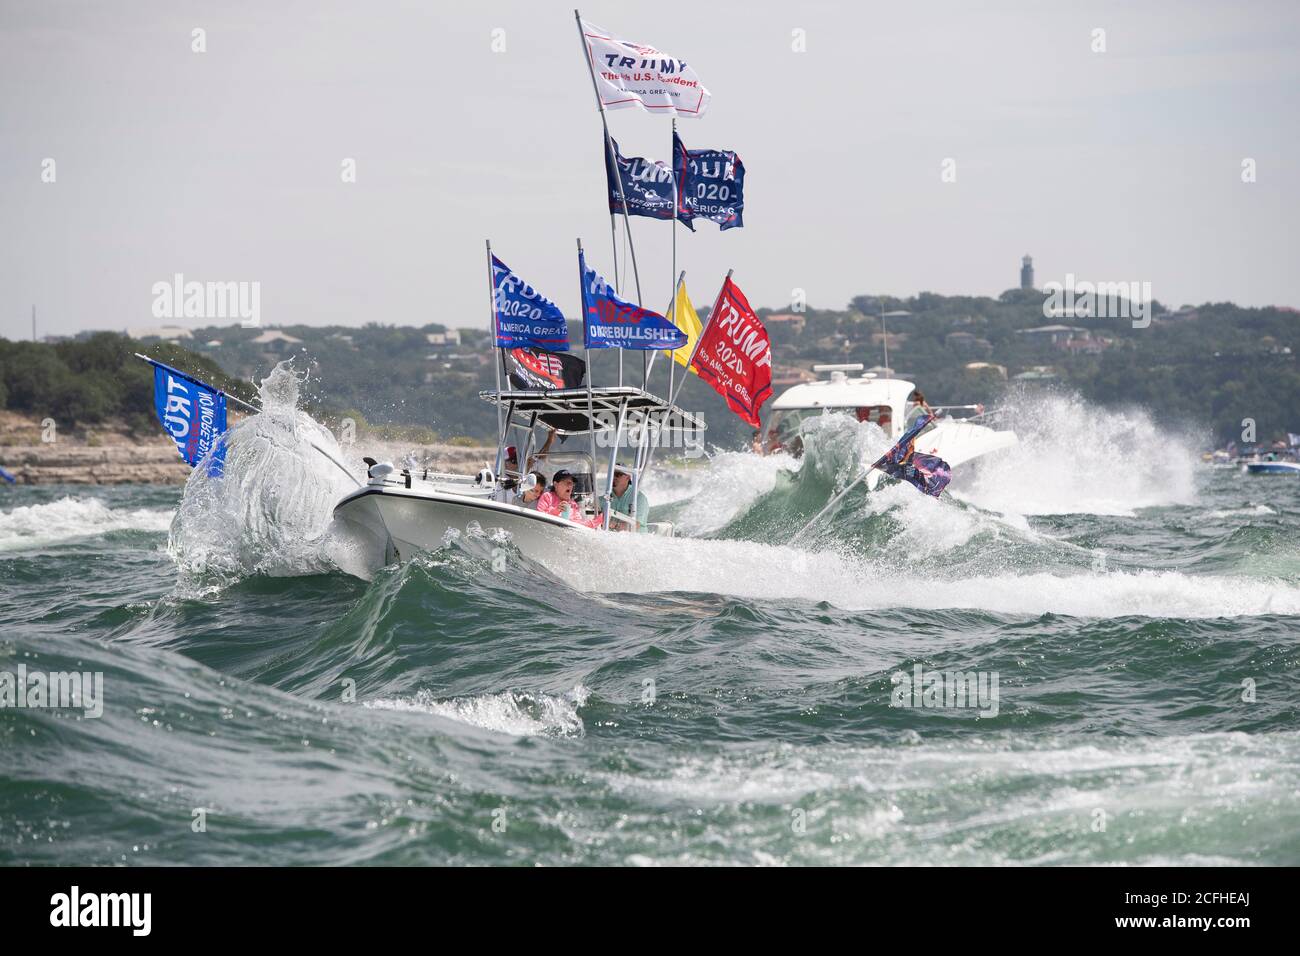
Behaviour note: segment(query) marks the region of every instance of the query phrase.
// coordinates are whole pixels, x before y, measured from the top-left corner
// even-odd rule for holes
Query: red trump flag
[[[759,408],[772,393],[771,378],[772,354],[767,332],[742,293],[729,277],[725,281],[707,325],[700,338],[694,361],[698,375],[724,397],[732,411],[755,428],[760,427]]]

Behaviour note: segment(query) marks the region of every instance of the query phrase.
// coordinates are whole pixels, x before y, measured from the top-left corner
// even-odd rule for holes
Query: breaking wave
[[[589,696],[587,690],[579,685],[567,695],[559,696],[538,692],[512,691],[441,700],[428,690],[421,690],[410,698],[382,698],[365,702],[364,706],[375,709],[411,713],[428,714],[515,737],[548,736],[581,736],[585,729],[578,711]]]
[[[97,498],[68,496],[48,503],[17,507],[0,513],[0,552],[29,550],[121,531],[138,531],[155,532],[167,529],[172,517],[171,511],[154,509],[113,509]]]
[[[1076,396],[1049,395],[1022,396],[1005,409],[1020,439],[1018,445],[980,460],[970,483],[954,483],[954,494],[987,510],[1024,515],[1082,514],[1129,516],[1144,508],[1191,504],[1196,500],[1195,475],[1199,460],[1194,441],[1158,428],[1146,411],[1136,409],[1116,410],[1099,408]]]
[[[340,570],[361,574],[365,571],[349,541],[332,531],[332,508],[342,495],[357,485],[339,468],[323,457],[323,452],[341,462],[345,456],[331,432],[297,407],[301,380],[288,363],[280,363],[260,385],[261,412],[243,419],[228,435],[224,474],[214,478],[201,466],[192,471],[170,531],[169,550],[180,570],[181,590],[200,590],[247,574],[300,575]]]

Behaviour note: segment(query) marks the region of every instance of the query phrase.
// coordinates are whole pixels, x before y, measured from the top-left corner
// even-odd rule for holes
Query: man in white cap
[[[614,466],[613,497],[608,500],[602,495],[602,506],[607,508],[612,501],[612,509],[608,528],[613,531],[645,531],[648,522],[649,508],[646,496],[638,490],[636,500],[635,527],[632,518],[631,470],[621,463]]]

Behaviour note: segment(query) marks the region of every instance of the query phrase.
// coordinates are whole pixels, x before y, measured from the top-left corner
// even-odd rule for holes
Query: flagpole
[[[675,314],[675,308],[678,289],[684,276],[684,269],[677,281],[673,291],[673,298],[670,304],[668,314],[669,321],[676,327]],[[672,382],[672,366],[675,365],[675,361],[672,357],[672,350],[667,350],[668,359],[670,363],[670,375],[669,394],[671,394]],[[654,350],[649,357],[649,370],[652,371],[654,362],[661,350]]]
[[[593,64],[589,54],[581,20],[580,11],[575,8],[575,22],[579,35],[584,57],[588,65],[594,93],[600,114],[606,147],[607,159],[614,172],[625,224],[625,233],[631,258],[637,295],[637,304],[640,308],[643,304],[634,244],[630,227],[630,217],[621,174],[608,125],[605,107],[601,98]],[[623,385],[623,357],[621,347],[619,353],[619,385]],[[615,266],[616,290],[618,286],[617,262]],[[615,247],[614,254],[617,261],[617,251]]]
[[[718,306],[727,283],[735,270],[730,268],[725,277],[709,314],[692,349],[686,367],[688,373],[703,339],[718,311]],[[676,405],[676,393],[670,397],[670,404]],[[682,382],[678,386],[678,393],[686,379],[685,373]]]
[[[633,519],[637,517],[636,512],[639,490],[639,482],[641,475],[648,471],[653,455],[663,430],[662,417],[655,425],[654,435],[649,444],[645,443],[644,436],[638,452],[638,461],[633,476],[632,487],[633,493],[631,508]],[[673,299],[669,309],[673,316],[672,321],[676,325],[675,317],[677,297],[684,278],[685,269],[678,276],[673,292]],[[670,371],[668,395],[672,393],[673,380],[676,362],[670,350],[668,356]],[[655,351],[650,359],[651,368],[659,351]],[[666,414],[673,415],[671,403]]]
[[[585,305],[585,279],[582,268],[582,240],[577,238],[577,248],[579,257],[578,266],[580,291],[579,308],[583,323],[584,349],[587,366],[588,417],[592,466],[591,482],[593,498],[595,493],[596,447],[592,382],[594,378],[591,351],[590,347],[586,346],[588,317]]]
[[[672,219],[672,276],[676,277],[673,287],[672,303],[671,307],[674,311],[674,325],[677,292],[681,282],[676,266],[677,256],[676,231],[677,227],[677,215],[680,198],[680,186],[676,172],[675,161],[676,127],[676,119],[674,115],[671,121],[673,138],[669,154],[669,165],[673,179],[674,205]],[[669,353],[670,371],[669,394],[671,394],[673,373],[676,362]]]
[[[140,353],[133,353],[135,357],[145,361],[155,368],[160,368],[195,383],[211,389],[252,414],[261,414],[264,410],[228,392],[213,387],[193,376],[158,361]],[[336,465],[359,487],[364,487],[363,483],[354,476],[343,463],[314,442],[308,439],[309,446]]]
[[[499,477],[503,463],[505,439],[501,398],[502,385],[501,372],[502,357],[499,345],[498,327],[499,323],[497,311],[490,239],[485,240],[491,323],[493,361],[497,394],[496,398],[498,446],[494,469],[494,474]]]

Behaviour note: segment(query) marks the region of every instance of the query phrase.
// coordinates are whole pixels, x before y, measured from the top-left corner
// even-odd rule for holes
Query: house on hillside
[[[805,315],[794,313],[775,313],[767,316],[764,320],[765,324],[773,324],[789,328],[793,334],[797,335],[803,331],[805,324]]]
[[[1057,370],[1051,366],[1033,366],[1012,377],[1013,381],[1029,384],[1039,383],[1040,384],[1054,382],[1059,378]]]
[[[459,329],[449,329],[443,332],[426,333],[426,340],[429,344],[441,346],[452,345],[458,346],[461,345],[461,334]]]
[[[252,344],[263,346],[264,351],[272,355],[277,355],[281,356],[293,350],[293,346],[301,344],[302,340],[276,329],[267,329],[251,340]]]
[[[945,346],[963,355],[974,355],[986,357],[992,354],[993,348],[990,342],[969,332],[959,331],[950,333],[945,336]]]
[[[1188,305],[1183,305],[1177,310],[1165,313],[1159,317],[1157,321],[1164,323],[1186,321],[1194,321],[1200,317],[1198,311],[1194,306]]]
[[[1008,372],[1006,367],[1002,365],[985,362],[971,362],[965,364],[964,368],[968,373],[975,374],[980,374],[986,371],[990,371],[998,375],[1001,379],[1006,380],[1008,377]]]
[[[137,340],[155,339],[174,342],[181,340],[188,340],[193,339],[193,333],[188,329],[176,326],[161,326],[157,327],[139,327],[126,329],[125,334],[130,338]]]
[[[1113,339],[1105,337],[1096,337],[1086,333],[1082,336],[1068,339],[1056,346],[1061,350],[1073,355],[1084,354],[1096,355],[1101,353],[1113,344]]]
[[[1017,330],[1016,334],[1020,335],[1033,342],[1058,346],[1076,337],[1087,337],[1088,329],[1057,324],[1031,328]]]

